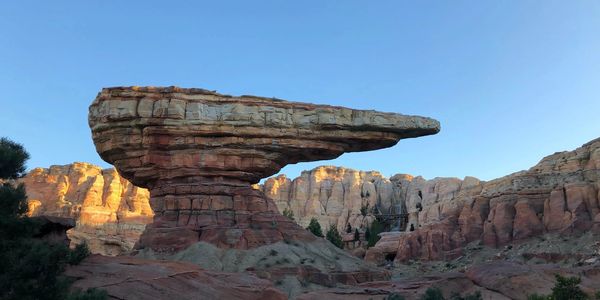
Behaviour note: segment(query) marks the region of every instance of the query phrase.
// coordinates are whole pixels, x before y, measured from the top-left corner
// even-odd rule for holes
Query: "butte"
[[[116,87],[103,89],[89,107],[89,123],[96,148],[102,159],[114,166],[122,176],[137,186],[149,189],[151,206],[155,213],[153,223],[147,226],[136,247],[157,254],[175,254],[203,241],[221,249],[250,250],[282,241],[287,244],[310,243],[320,239],[279,213],[273,201],[251,186],[262,179],[275,174],[287,164],[336,158],[346,152],[369,151],[393,146],[401,139],[436,134],[440,129],[439,122],[430,118],[287,101],[277,99],[251,96],[229,96],[202,89],[170,87]],[[321,247],[333,247],[330,243],[320,243]]]

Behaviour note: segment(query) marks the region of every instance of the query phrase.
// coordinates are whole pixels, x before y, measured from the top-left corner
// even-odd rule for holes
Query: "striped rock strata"
[[[122,88],[104,88],[89,108],[89,122],[97,151],[104,160],[114,165],[121,175],[136,185],[150,190],[150,204],[155,213],[154,222],[147,227],[140,240],[140,246],[163,252],[177,252],[198,241],[205,241],[223,248],[249,249],[283,240],[313,240],[312,236],[279,213],[274,203],[260,191],[251,188],[251,184],[276,173],[286,164],[335,158],[346,152],[373,150],[393,146],[401,139],[433,134],[439,132],[439,122],[428,118],[294,102],[250,96],[231,97],[200,89],[140,87]]]

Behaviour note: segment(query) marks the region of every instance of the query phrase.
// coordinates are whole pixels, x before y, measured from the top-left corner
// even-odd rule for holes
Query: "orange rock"
[[[26,185],[29,207],[29,216],[48,216],[72,218],[76,220],[76,227],[68,231],[69,237],[74,245],[86,241],[92,252],[107,255],[116,255],[130,251],[139,238],[146,225],[152,221],[153,212],[148,203],[149,194],[147,190],[136,187],[124,179],[113,169],[105,169],[86,163],[74,163],[69,165],[59,166],[52,166],[48,169],[36,168],[29,172],[21,181]]]

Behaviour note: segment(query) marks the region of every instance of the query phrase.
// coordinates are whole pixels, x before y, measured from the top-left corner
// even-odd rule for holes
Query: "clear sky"
[[[302,171],[323,164],[339,165],[364,170],[378,170],[387,176],[397,173],[419,174],[426,177],[471,175],[487,180],[531,167],[544,156],[558,151],[569,150],[600,136],[600,0],[566,1],[322,1],[19,1],[0,1],[0,134],[24,144],[32,156],[28,167],[39,167],[82,161],[108,166],[95,152],[87,122],[87,108],[102,87],[140,85],[199,87],[234,95],[248,94],[302,101],[433,117],[442,123],[442,131],[437,135],[402,141],[393,148],[369,152],[345,154],[336,160],[290,165],[281,171],[295,178]]]

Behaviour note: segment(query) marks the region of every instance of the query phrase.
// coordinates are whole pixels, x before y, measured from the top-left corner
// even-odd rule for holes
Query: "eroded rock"
[[[115,166],[123,176],[139,187],[149,188],[151,196],[150,203],[155,213],[154,222],[147,227],[139,242],[140,248],[149,247],[158,252],[177,252],[199,241],[205,241],[223,248],[247,249],[284,240],[312,240],[313,236],[279,213],[274,203],[260,191],[252,189],[250,185],[277,172],[286,164],[334,158],[345,152],[373,150],[393,146],[401,139],[438,133],[440,123],[428,118],[292,102],[251,96],[231,97],[200,89],[134,87],[103,89],[89,108],[89,121],[96,149],[103,159]]]

